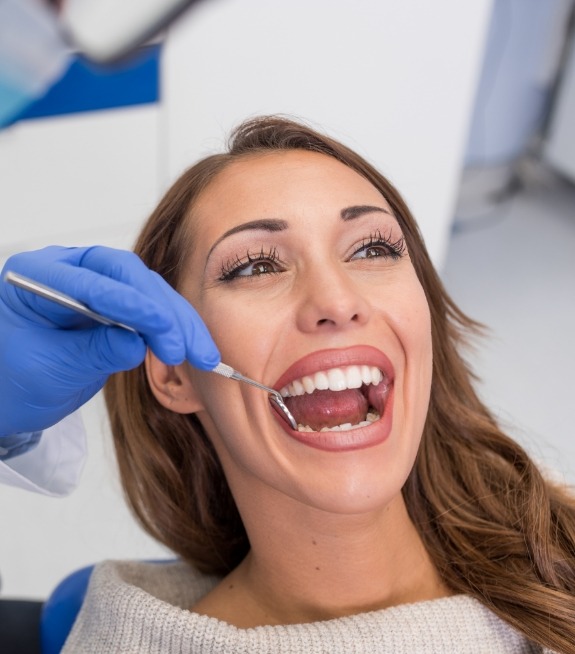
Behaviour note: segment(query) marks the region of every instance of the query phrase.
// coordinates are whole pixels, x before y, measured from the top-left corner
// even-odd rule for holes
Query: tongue
[[[310,394],[286,398],[286,404],[296,420],[299,424],[306,425],[317,431],[324,427],[332,427],[347,423],[356,424],[365,419],[368,408],[368,401],[359,389],[349,389],[336,392],[327,390],[317,391]]]

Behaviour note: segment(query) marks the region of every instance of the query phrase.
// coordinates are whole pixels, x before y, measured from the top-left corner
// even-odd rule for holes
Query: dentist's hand
[[[119,328],[101,325],[57,304],[9,284],[0,277],[0,436],[45,429],[73,412],[99,391],[111,373],[136,367],[143,361],[147,346],[165,363],[175,365],[186,359],[199,369],[210,370],[220,362],[220,354],[203,322],[192,306],[157,274],[149,270],[134,253],[99,246],[87,248],[66,248],[53,246],[41,250],[14,255],[7,261],[5,268],[52,287],[88,305],[92,310],[133,327],[138,335]]]

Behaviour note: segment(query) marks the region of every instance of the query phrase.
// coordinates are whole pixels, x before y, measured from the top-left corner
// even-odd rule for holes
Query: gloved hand
[[[5,268],[52,287],[86,304],[93,310],[136,329],[138,334],[99,324],[57,304],[3,281],[4,272],[0,279],[0,436],[44,429],[58,422],[81,406],[101,388],[111,373],[136,367],[143,361],[147,345],[165,364],[176,365],[186,359],[199,369],[210,370],[220,362],[220,354],[203,322],[192,306],[157,274],[149,270],[134,253],[99,246],[87,248],[66,248],[54,246],[41,250],[14,255],[7,261]]]

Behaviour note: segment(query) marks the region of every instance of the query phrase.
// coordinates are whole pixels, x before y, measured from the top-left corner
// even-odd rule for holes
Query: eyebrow
[[[286,230],[288,227],[288,222],[281,219],[260,219],[251,221],[235,226],[224,233],[214,242],[209,251],[206,258],[206,263],[213,251],[219,243],[234,234],[245,231],[258,231],[277,232]],[[384,208],[370,205],[359,205],[345,208],[340,211],[340,218],[345,221],[352,220],[367,213],[378,212],[384,213],[393,216],[391,212]]]
[[[393,214],[388,210],[382,207],[367,205],[360,205],[358,206],[352,206],[345,208],[341,210],[340,215],[341,219],[345,221],[354,219],[363,215],[367,213],[377,212],[381,212],[393,216]]]
[[[244,231],[260,231],[275,232],[282,231],[288,228],[288,224],[287,221],[279,219],[257,219],[259,220],[250,221],[236,226],[227,231],[218,238],[211,247],[206,258],[207,261],[218,244],[225,239],[234,234]]]

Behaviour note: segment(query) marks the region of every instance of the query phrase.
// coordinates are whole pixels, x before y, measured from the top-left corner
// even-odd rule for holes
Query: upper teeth
[[[324,371],[317,372],[293,381],[281,389],[280,392],[283,397],[298,396],[306,393],[310,394],[317,390],[323,390],[340,391],[348,389],[358,388],[365,384],[371,384],[378,385],[383,379],[383,373],[377,367],[364,365],[353,365],[340,368],[334,368]]]

